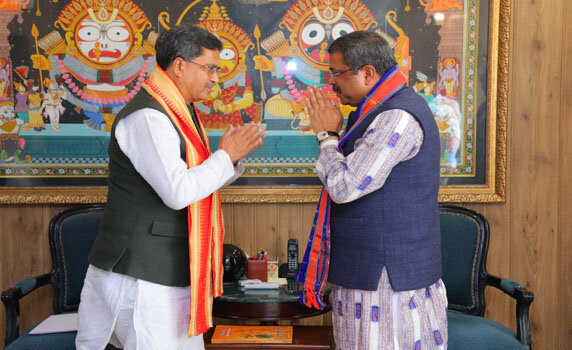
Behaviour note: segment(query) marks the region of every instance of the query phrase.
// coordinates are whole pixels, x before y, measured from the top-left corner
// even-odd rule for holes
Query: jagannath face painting
[[[81,21],[74,34],[78,49],[85,58],[96,63],[114,63],[127,55],[132,46],[133,36],[131,28],[120,17],[107,24],[100,24],[88,17]]]
[[[330,43],[342,36],[357,30],[367,30],[377,24],[373,15],[367,7],[358,0],[343,1],[339,0],[299,0],[290,7],[283,17],[279,27],[289,29],[291,43],[297,46],[299,57],[307,64],[321,70],[328,70],[329,56],[327,49]]]
[[[301,27],[298,36],[300,38],[299,43],[302,53],[307,59],[316,63],[321,64],[329,62],[329,55],[326,50],[329,43],[344,35],[352,32],[356,30],[356,26],[345,18],[339,20],[339,22],[333,24],[329,23],[324,23],[318,19],[313,17],[308,19],[306,23]]]

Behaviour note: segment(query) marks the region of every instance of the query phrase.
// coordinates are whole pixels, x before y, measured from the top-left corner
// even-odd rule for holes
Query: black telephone
[[[293,238],[288,240],[287,255],[288,253],[287,260],[287,269],[286,278],[295,278],[298,270],[298,240]]]

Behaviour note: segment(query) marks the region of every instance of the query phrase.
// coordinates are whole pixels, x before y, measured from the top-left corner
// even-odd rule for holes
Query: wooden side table
[[[268,350],[282,350],[286,349],[293,350],[326,350],[333,349],[332,330],[332,326],[293,326],[293,342],[290,344],[266,344],[262,343],[258,344],[248,343],[244,343],[240,344],[236,343],[212,344],[210,340],[214,331],[214,327],[204,334],[205,349],[240,349],[257,350],[261,349]]]

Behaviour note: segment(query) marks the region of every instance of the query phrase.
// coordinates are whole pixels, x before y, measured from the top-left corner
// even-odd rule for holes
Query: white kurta
[[[202,335],[188,338],[188,326],[190,295],[190,287],[168,287],[90,266],[88,270],[82,291],[79,312],[78,334],[76,340],[76,348],[80,350],[104,349],[108,342],[127,350],[134,349],[142,350],[163,349],[204,349]],[[147,181],[167,206],[175,210],[183,209],[190,204],[206,197],[216,190],[236,180],[244,169],[240,162],[234,168],[228,154],[222,150],[216,151],[200,165],[189,169],[180,154],[180,138],[168,116],[152,108],[146,108],[133,113],[119,121],[116,127],[115,136],[121,149],[130,160],[139,174]]]

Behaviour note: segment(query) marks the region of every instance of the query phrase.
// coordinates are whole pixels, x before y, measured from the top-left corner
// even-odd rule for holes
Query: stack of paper
[[[243,289],[276,289],[280,286],[279,285],[278,283],[262,282],[257,279],[248,279],[246,280],[239,280],[238,282],[239,286]]]

